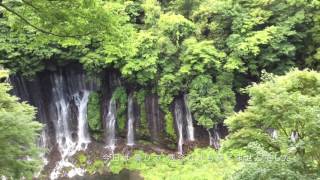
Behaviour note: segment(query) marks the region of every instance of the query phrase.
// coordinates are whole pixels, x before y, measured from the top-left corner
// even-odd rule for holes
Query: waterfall
[[[63,174],[64,176],[67,170],[69,178],[71,176],[84,174],[84,170],[78,168],[69,161],[70,156],[74,155],[77,151],[86,149],[90,142],[90,138],[88,130],[87,117],[87,106],[89,94],[91,91],[100,90],[100,78],[88,78],[80,65],[73,65],[73,64],[67,67],[56,67],[56,71],[46,70],[36,75],[32,80],[24,78],[22,75],[18,74],[10,76],[10,82],[13,86],[12,93],[20,98],[21,101],[26,101],[37,108],[37,119],[46,126],[41,133],[37,144],[41,147],[47,148],[49,151],[57,149],[61,157],[60,161],[56,162],[55,166],[50,175],[50,179],[57,179]],[[42,153],[41,155],[46,165],[46,153]]]
[[[48,147],[47,144],[48,144],[45,130],[45,127],[42,131],[38,140],[38,146],[44,149]],[[44,165],[47,165],[48,164],[48,160],[45,155],[45,153],[41,153],[40,156],[43,161]]]
[[[276,129],[272,128],[268,128],[267,131],[267,132],[271,137],[273,139],[277,139],[278,137],[278,133]]]
[[[52,94],[53,92],[53,100],[57,115],[57,119],[55,128],[56,136],[56,142],[57,140],[59,150],[63,159],[69,156],[74,154],[74,150],[76,143],[73,142],[71,132],[69,127],[68,118],[69,120],[68,112],[69,106],[70,104],[66,101],[67,97],[64,96],[64,91],[65,91],[63,82],[63,78],[62,75],[53,74],[52,78],[53,84]]]
[[[188,98],[186,94],[185,94],[183,98],[184,98],[184,103],[186,112],[187,128],[186,127],[187,131],[187,135],[189,136],[187,136],[189,141],[193,141],[195,140],[194,136],[194,132],[193,121],[191,112],[189,108],[187,98]]]
[[[218,131],[216,130],[218,129],[214,129],[214,132],[212,140],[213,140],[213,147],[214,145],[215,149],[219,149],[220,147],[220,139],[221,139]]]
[[[53,100],[57,115],[57,121],[55,127],[56,136],[56,140],[58,144],[59,151],[61,155],[61,161],[58,162],[53,170],[50,175],[50,179],[57,179],[59,176],[61,172],[64,167],[70,167],[71,169],[75,169],[74,165],[68,161],[68,157],[73,155],[76,151],[76,144],[77,143],[73,142],[71,133],[68,122],[69,116],[68,111],[70,103],[68,101],[67,103],[67,98],[64,94],[65,90],[63,79],[63,75],[59,74],[60,75],[54,74],[51,78],[53,86],[52,92]],[[79,171],[78,175],[79,174],[84,174]]]
[[[271,135],[273,139],[277,139],[278,137],[277,129],[276,131],[275,129],[273,130]]]
[[[134,119],[133,102],[133,98],[131,94],[128,98],[128,120],[127,129],[128,127],[127,136],[127,144],[128,146],[132,146],[135,145],[134,140],[134,125],[135,119]]]
[[[215,128],[213,130],[213,136],[210,131],[211,130],[207,130],[209,135],[209,141],[211,147],[212,145],[215,149],[219,149],[220,147],[220,139],[221,139],[216,125]]]
[[[109,103],[108,112],[105,122],[106,124],[106,148],[108,148],[112,150],[112,152],[115,148],[115,131],[116,113],[116,101],[112,98],[111,98]]]
[[[57,179],[60,175],[62,170],[67,167],[70,171],[68,173],[68,177],[72,177],[76,175],[84,175],[85,170],[78,168],[70,162],[68,158],[73,155],[80,150],[86,149],[88,144],[90,143],[90,138],[88,130],[87,117],[87,106],[89,94],[89,91],[82,89],[86,87],[81,86],[82,81],[78,81],[79,85],[77,92],[71,95],[67,93],[73,93],[73,91],[69,92],[65,86],[65,82],[61,74],[55,74],[51,76],[52,86],[52,91],[53,105],[56,112],[56,116],[57,120],[55,124],[56,140],[58,144],[58,148],[61,155],[61,160],[57,163],[55,167],[52,171],[50,175],[50,179]],[[71,124],[70,120],[71,116],[70,108],[72,98],[74,101],[74,103],[77,108],[77,121],[78,125],[77,130],[77,142],[72,135]],[[77,85],[71,83],[71,87],[67,87],[70,89],[72,88],[76,89]]]
[[[213,144],[213,138],[209,129],[207,129],[208,134],[209,138],[209,143],[211,147]]]
[[[179,102],[180,101],[175,101],[174,112],[175,116],[175,120],[178,132],[178,152],[179,154],[183,154],[183,145],[184,141],[183,136],[183,116],[182,116],[183,114],[182,107]]]
[[[291,133],[291,134],[290,138],[293,143],[295,143],[298,139],[299,137],[298,132],[294,131]]]
[[[77,105],[78,113],[78,133],[77,131],[78,139],[78,145],[77,150],[86,149],[88,144],[91,142],[90,139],[89,130],[88,132],[87,115],[87,107],[89,95],[90,94],[89,91],[85,90],[84,89],[83,94],[81,98],[80,93],[76,93],[74,96],[76,107]]]

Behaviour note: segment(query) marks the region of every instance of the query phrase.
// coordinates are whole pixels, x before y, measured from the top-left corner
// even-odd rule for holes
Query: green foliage
[[[0,166],[0,175],[3,176],[14,179],[19,179],[23,177],[30,178],[34,175],[33,174],[39,170],[40,162],[40,150],[36,145],[36,141],[39,135],[39,131],[41,130],[42,125],[35,120],[35,115],[36,111],[33,107],[24,102],[23,103],[19,103],[17,98],[8,94],[8,92],[11,88],[8,84],[4,83],[0,83],[0,153],[0,157],[1,161]],[[4,72],[0,69],[1,74]]]
[[[196,10],[198,7],[201,1],[199,0],[176,0],[174,1],[170,1],[169,8],[169,9],[182,15],[183,15],[188,18],[192,13],[192,11]]]
[[[158,84],[159,86],[158,93],[160,97],[160,104],[164,110],[168,110],[169,105],[173,102],[174,98],[174,96],[178,95],[179,91],[182,89],[183,85],[182,79],[178,77],[173,74],[169,74],[169,73],[162,76]]]
[[[173,116],[171,112],[165,112],[165,118],[164,116],[165,122],[165,130],[166,132],[169,136],[171,138],[174,140],[176,139],[176,135],[174,127],[174,120]]]
[[[249,105],[246,110],[228,118],[226,122],[231,132],[229,139],[225,145],[228,147],[242,147],[253,141],[257,141],[267,148],[271,150],[280,152],[284,154],[293,154],[310,169],[319,167],[319,136],[318,125],[320,108],[318,103],[320,99],[319,92],[320,78],[320,74],[314,71],[306,70],[301,71],[294,69],[289,72],[284,76],[265,76],[265,80],[261,83],[252,85],[246,89],[250,96]],[[278,137],[274,139],[270,135],[267,130],[271,128],[277,131]],[[290,139],[293,132],[298,133],[298,139],[294,141]]]
[[[138,130],[138,133],[142,136],[147,136],[149,135],[149,131],[147,121],[147,116],[145,104],[145,98],[147,94],[148,93],[144,90],[139,90],[134,93],[134,98],[136,99],[139,106],[140,113],[140,122]]]
[[[180,74],[176,74],[177,69],[181,69],[182,73],[200,75],[197,69],[203,70],[203,66],[213,67],[223,59],[222,67],[229,70],[236,70],[242,72],[237,76],[260,76],[261,69],[265,69],[269,72],[282,73],[293,66],[319,68],[319,21],[319,3],[315,0],[287,1],[289,2],[258,0],[241,2],[236,0],[187,0],[163,1],[159,2],[155,0],[125,1],[94,1],[90,0],[58,1],[54,4],[38,0],[34,1],[21,1],[5,0],[0,2],[5,15],[0,20],[1,37],[0,44],[0,63],[16,72],[22,72],[26,75],[33,75],[44,68],[46,61],[60,61],[64,62],[70,60],[80,61],[88,71],[97,72],[109,67],[113,67],[122,71],[123,76],[131,81],[144,85],[155,85],[161,78],[168,79],[165,75],[172,75],[177,79],[183,79]],[[170,102],[170,98],[177,93],[167,91],[163,101],[164,106]],[[196,39],[184,41],[192,35],[196,35]],[[11,12],[19,13],[26,21],[20,18]],[[200,59],[199,63],[189,61],[193,59]],[[36,26],[30,29],[30,24]],[[185,59],[186,63],[179,63]],[[195,69],[189,70],[196,65]],[[186,45],[181,49],[182,44]],[[163,80],[162,85],[167,81]]]
[[[101,107],[100,97],[101,97],[99,93],[97,92],[91,92],[89,98],[88,102],[87,115],[88,123],[90,130],[94,131],[98,131],[102,130]]]
[[[93,50],[88,52],[85,56],[81,57],[80,61],[84,66],[87,70],[95,72],[100,71],[108,67],[113,67],[118,69],[124,65],[127,60],[132,58],[138,51],[137,48],[137,44],[135,40],[136,32],[132,24],[128,23],[130,19],[126,12],[126,8],[123,4],[114,2],[109,2],[106,6],[106,10],[110,12],[115,19],[113,22],[112,31],[111,35],[107,33],[97,37],[95,37],[92,39],[98,42]]]
[[[126,124],[127,101],[127,95],[126,91],[124,87],[117,87],[113,93],[112,95],[112,99],[114,99],[117,103],[117,124],[120,131],[121,133],[124,129]]]
[[[77,165],[80,167],[84,167],[87,163],[87,156],[85,154],[81,153],[80,152],[77,156]]]
[[[112,12],[109,11],[108,6],[110,4],[100,0],[79,0],[67,1],[59,0],[54,3],[40,0],[24,1],[4,0],[0,2],[0,7],[8,10],[4,13],[9,16],[11,23],[14,28],[26,28],[23,26],[28,25],[27,28],[36,30],[39,32],[59,37],[79,37],[94,34],[104,33],[112,31],[114,21]]]
[[[246,150],[251,151],[250,158],[244,164],[241,169],[237,170],[230,179],[240,180],[244,179],[249,180],[261,179],[265,180],[270,179],[290,179],[294,180],[305,179],[314,179],[316,178],[315,174],[310,174],[306,173],[301,162],[297,158],[289,156],[281,156],[278,154],[273,152],[269,152],[263,149],[259,144],[255,143],[250,143]]]
[[[105,164],[103,160],[95,160],[91,165],[86,168],[88,169],[86,169],[89,174],[92,175],[98,172],[98,173],[102,174],[105,170],[106,166],[105,168]]]
[[[151,26],[155,24],[160,16],[161,12],[161,7],[158,1],[156,0],[145,0],[143,4],[142,5],[143,8],[145,13],[145,23],[147,26]]]
[[[119,173],[123,169],[135,170],[139,170],[144,179],[160,180],[161,179],[199,179],[200,176],[202,180],[203,179],[219,179],[221,180],[231,174],[240,167],[239,163],[229,158],[225,155],[208,148],[209,149],[196,149],[191,153],[185,157],[181,159],[176,159],[173,157],[166,155],[147,154],[141,151],[135,151],[133,155],[129,159],[121,155],[115,155],[111,161],[109,167],[112,173]],[[221,168],[226,167],[228,168]]]
[[[90,160],[84,153],[79,153],[78,155],[77,153],[76,160],[77,162],[76,166],[85,169],[88,174],[90,175],[94,175],[95,173],[99,173],[101,174],[106,171],[106,166],[103,160],[97,159]]]
[[[225,53],[220,51],[215,48],[212,41],[204,41],[198,42],[195,38],[191,38],[186,40],[185,40],[183,44],[183,50],[179,58],[181,60],[182,64],[180,68],[179,73],[183,74],[185,76],[193,76],[199,74],[201,74],[210,70],[215,70],[220,69],[226,55]]]
[[[223,73],[217,77],[216,83],[213,83],[212,78],[207,75],[202,75],[197,77],[191,82],[190,89],[188,96],[190,108],[198,124],[203,126],[208,129],[212,128],[216,124],[222,121],[228,115],[233,112],[233,108],[235,103],[235,97],[234,93],[231,88],[232,88],[232,84],[229,83],[232,81],[232,75],[228,73]]]
[[[320,69],[320,4],[318,0],[253,0],[249,1],[229,0],[176,0],[172,1],[140,0],[132,1],[72,0],[51,2],[38,0],[0,0],[0,65],[9,69],[14,73],[21,73],[26,76],[32,76],[53,64],[64,65],[70,62],[80,62],[87,71],[95,73],[108,69],[115,69],[121,73],[121,79],[130,84],[136,84],[140,91],[134,95],[140,107],[140,122],[139,135],[149,136],[145,103],[145,96],[152,91],[157,93],[161,107],[165,113],[166,133],[175,138],[173,118],[169,108],[175,97],[182,93],[188,93],[191,111],[198,124],[208,129],[221,122],[232,113],[235,102],[234,91],[261,77],[262,69],[277,74],[282,74],[292,67]],[[290,155],[293,159],[288,162],[247,163],[231,178],[242,179],[282,179],[288,177],[295,179],[307,179],[311,177],[300,171],[302,167],[308,174],[313,174],[320,165],[318,122],[319,117],[319,74],[313,71],[301,71],[293,70],[283,77],[269,76],[260,84],[251,86],[246,90],[252,98],[246,110],[228,118],[227,123],[232,134],[225,143],[225,147],[241,148],[253,141],[258,141],[264,149],[259,146],[253,147],[261,155],[269,156]],[[120,169],[127,167],[140,170],[147,179],[168,178],[195,179],[199,177],[221,179],[225,170],[220,167],[229,165],[227,161],[199,164],[187,160],[169,161],[167,156],[163,156],[166,161],[158,163],[154,158],[151,162],[137,163],[130,160],[114,167]],[[25,104],[17,103],[15,98],[7,95],[8,86],[0,84],[0,98],[11,99],[9,103],[0,103],[5,107],[1,115],[2,124],[29,130],[21,138],[14,135],[7,136],[20,140],[15,150],[19,156],[31,155],[35,148],[31,143],[36,139],[26,135],[35,136],[36,125],[30,122],[34,115],[33,109]],[[92,93],[89,100],[88,111],[88,121],[91,131],[101,131],[101,121],[99,93]],[[119,86],[112,96],[117,102],[117,123],[119,130],[123,131],[126,121],[127,96],[125,88]],[[8,155],[0,165],[11,165],[22,171],[17,178],[24,174],[28,162],[15,162]],[[103,166],[103,162],[96,160],[87,167],[89,173],[99,171]],[[1,166],[0,173],[15,178],[16,171]],[[278,138],[273,140],[267,132],[270,128],[278,130]],[[299,138],[295,143],[289,140],[293,131],[298,133]],[[3,146],[1,155],[11,151],[11,146]],[[296,162],[303,162],[302,166],[291,166]],[[11,133],[5,125],[4,133]],[[6,143],[7,137],[2,140],[0,135],[0,142]]]
[[[122,75],[132,81],[136,81],[138,83],[143,85],[147,83],[147,82],[155,79],[157,71],[157,65],[159,50],[158,52],[157,41],[157,37],[151,32],[140,31],[137,35],[136,43],[138,44],[137,50],[138,49],[139,49],[139,53],[138,51],[134,56],[135,57],[130,58],[122,68],[121,71]]]
[[[12,14],[6,13],[4,18],[0,18],[0,63],[14,72],[20,72],[24,75],[31,76],[44,69],[46,62],[66,64],[69,61],[80,61],[86,69],[92,72],[98,72],[107,67],[121,67],[123,57],[132,57],[136,50],[133,38],[135,31],[132,25],[128,23],[129,18],[125,12],[125,7],[122,3],[95,1],[89,7],[81,1],[70,1],[58,2],[51,7],[47,7],[51,3],[35,1],[29,4],[21,3],[11,3],[7,0],[4,4],[10,5],[15,12],[23,12],[24,17],[29,19],[35,26],[45,30],[46,32],[26,26],[24,26],[24,22]],[[30,5],[39,8],[46,7],[49,8],[39,14]],[[75,15],[78,13],[82,15]]]
[[[300,1],[278,1],[256,0],[252,1],[222,0],[206,0],[200,3],[199,9],[194,12],[193,18],[198,27],[199,37],[208,39],[209,38],[214,40],[216,44],[228,54],[228,58],[238,64],[238,69],[252,75],[259,76],[261,69],[266,69],[271,72],[280,73],[284,72],[294,65],[307,67],[307,61],[301,62],[301,57],[310,57],[310,61],[314,62],[315,58],[311,58],[311,54],[315,54],[317,47],[317,41],[311,37],[318,33],[312,32],[316,27],[318,15],[315,13],[319,11],[319,4],[315,1],[302,0]]]
[[[169,38],[174,44],[178,46],[182,41],[183,39],[187,37],[193,33],[195,29],[195,25],[192,22],[180,15],[171,14],[167,13],[160,16],[160,18],[158,22],[158,27],[161,33]]]

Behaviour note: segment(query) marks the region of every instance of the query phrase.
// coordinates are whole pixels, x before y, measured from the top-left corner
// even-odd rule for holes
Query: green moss
[[[76,157],[76,161],[77,161],[76,165],[79,167],[85,167],[87,163],[87,156],[85,154],[81,153],[79,153]]]
[[[97,172],[101,174],[102,174],[105,169],[106,169],[105,166],[104,161],[99,159],[100,160],[95,160],[92,164],[88,165],[86,169],[89,174],[92,175],[96,173]]]
[[[172,113],[170,111],[166,111],[168,112],[165,112],[165,128],[166,132],[169,136],[171,138],[174,140],[176,139],[176,135],[174,127],[174,119]]]
[[[144,90],[140,90],[136,92],[135,91],[134,98],[136,99],[139,106],[140,112],[140,126],[138,130],[138,133],[143,136],[147,136],[149,135],[149,131],[147,121],[147,115],[146,111],[145,104],[146,91]]]
[[[143,90],[140,90],[134,93],[134,97],[139,105],[144,104],[146,95],[146,91],[142,89]]]
[[[90,130],[95,131],[100,131],[102,127],[101,118],[101,111],[100,105],[101,107],[100,98],[100,94],[96,92],[92,92],[89,97],[88,104],[87,117],[88,115],[88,122]]]
[[[112,100],[113,99],[117,101],[117,122],[119,131],[122,132],[124,130],[126,122],[126,117],[127,99],[128,97],[126,91],[124,87],[117,87],[112,96]]]
[[[95,159],[94,157],[86,156],[86,154],[82,153],[78,153],[76,156],[76,166],[85,169],[88,173],[88,174],[92,175],[98,173],[102,174],[107,169],[106,165],[104,161],[100,159]]]

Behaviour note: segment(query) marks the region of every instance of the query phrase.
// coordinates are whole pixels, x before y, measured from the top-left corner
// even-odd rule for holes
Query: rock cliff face
[[[65,66],[49,68],[30,79],[23,77],[18,74],[11,77],[10,80],[13,87],[12,93],[20,97],[21,101],[27,101],[38,109],[37,119],[45,125],[39,143],[40,146],[48,148],[50,150],[57,149],[62,159],[72,156],[76,152],[81,150],[85,151],[88,145],[93,142],[102,144],[107,148],[114,149],[119,146],[130,146],[139,145],[139,140],[143,139],[161,145],[167,143],[169,138],[166,136],[164,114],[161,109],[159,103],[159,98],[156,94],[150,93],[146,93],[143,101],[139,104],[134,94],[139,89],[125,83],[120,77],[118,72],[111,69],[105,71],[94,77],[87,75],[79,64],[70,64]],[[188,107],[187,97],[184,93],[176,97],[171,107],[172,114],[174,118],[173,126],[177,135],[176,142],[172,142],[182,154],[184,150],[184,145],[200,140],[211,141],[216,146],[220,137],[218,133],[223,131],[214,128],[210,134],[214,137],[208,138],[208,132],[197,126]],[[99,94],[99,102],[98,112],[100,111],[101,136],[99,140],[93,135],[88,123],[88,104],[92,91]],[[112,96],[118,87],[123,88],[127,99],[122,118],[125,124],[121,124],[118,110],[124,107]],[[145,128],[146,133],[140,133],[144,131],[140,128]],[[120,131],[120,126],[124,127]]]

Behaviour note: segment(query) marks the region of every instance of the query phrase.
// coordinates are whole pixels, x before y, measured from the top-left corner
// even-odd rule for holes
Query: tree
[[[254,84],[245,90],[250,95],[249,105],[246,110],[237,113],[225,120],[231,133],[228,137],[228,141],[225,143],[226,147],[240,148],[247,146],[250,142],[257,141],[268,150],[279,152],[282,154],[293,154],[305,165],[306,171],[315,168],[319,168],[320,164],[319,154],[320,142],[320,134],[319,130],[320,126],[320,108],[319,104],[320,100],[320,73],[315,71],[307,70],[300,71],[295,69],[282,76],[266,75],[260,84]],[[275,134],[271,137],[270,130]]]
[[[248,1],[228,0],[203,0],[198,9],[194,11],[192,17],[193,21],[198,27],[198,36],[205,39],[211,39],[215,41],[216,47],[222,50],[227,54],[228,62],[235,65],[238,70],[248,76],[256,77],[260,77],[261,70],[265,69],[269,72],[280,74],[288,70],[294,66],[316,68],[317,62],[317,56],[319,40],[318,36],[319,20],[319,1],[315,0],[305,0],[297,1],[293,0],[283,1],[255,0]]]
[[[299,160],[299,159],[293,156],[287,156],[279,155],[279,153],[273,152],[269,152],[264,149],[257,143],[250,143],[246,150],[251,154],[244,157],[243,162],[242,166],[229,177],[229,179],[240,180],[251,180],[260,179],[264,180],[271,179],[285,179],[296,180],[303,179],[307,180],[316,179],[316,174],[310,174],[303,169],[303,164]]]
[[[47,35],[51,35],[64,38],[70,37],[75,38],[101,33],[102,32],[111,31],[112,27],[112,13],[108,12],[104,6],[105,2],[98,0],[66,0],[68,1],[60,0],[55,1],[29,0],[16,1],[14,0],[0,0],[0,7],[6,10],[5,13],[10,13],[13,15],[10,19],[11,23],[15,23],[20,28],[26,25],[38,31]]]
[[[36,142],[39,134],[38,134],[41,129],[41,124],[36,121],[34,121],[36,112],[35,108],[23,102],[22,103],[18,102],[18,98],[7,94],[11,87],[6,83],[0,83],[0,160],[0,175],[15,179],[19,179],[23,177],[31,178],[34,173],[38,170],[39,165],[40,151],[36,145]],[[3,74],[1,69],[0,75],[4,75]]]
[[[42,13],[37,13],[33,15],[34,11],[31,7],[21,3],[15,4],[4,1],[5,5],[10,6],[14,11],[18,12],[23,11],[23,14],[29,18],[31,23],[37,23],[39,18],[45,18],[36,26],[43,28],[51,32],[42,32],[32,27],[28,26],[19,18],[8,11],[3,11],[4,17],[0,19],[0,64],[9,69],[14,73],[18,72],[26,76],[31,76],[44,69],[47,63],[63,65],[71,61],[76,61],[82,63],[87,70],[93,72],[97,72],[107,67],[112,67],[119,68],[123,63],[124,57],[131,57],[134,52],[135,48],[132,37],[135,31],[131,24],[128,23],[129,18],[125,12],[125,6],[119,3],[105,2],[94,1],[93,7],[82,4],[85,1],[65,1],[55,4]],[[45,8],[41,6],[48,6],[49,1],[32,1],[32,5],[44,10]],[[65,18],[57,18],[61,16]],[[29,16],[28,12],[32,13]],[[0,11],[2,10],[0,5]]]
[[[232,84],[229,83],[233,81],[232,74],[226,73],[222,73],[215,78],[217,79],[214,83],[211,76],[205,75],[199,75],[192,81],[190,85],[189,100],[189,104],[191,111],[194,115],[195,119],[198,124],[202,126],[208,130],[212,128],[219,123],[222,123],[225,118],[232,113],[235,101],[234,93],[232,90]]]

